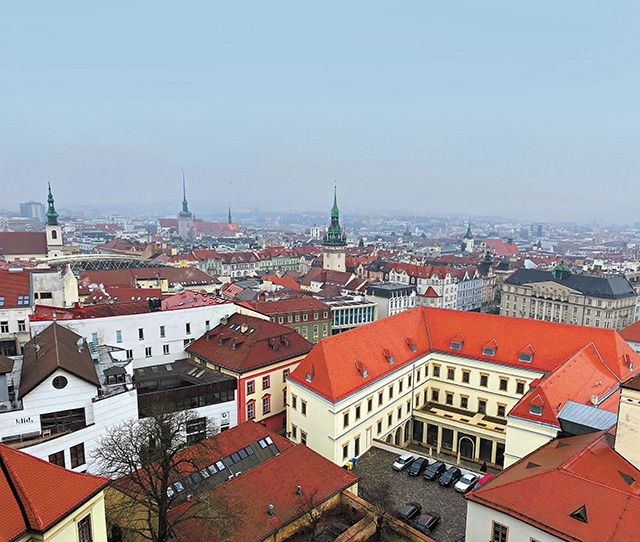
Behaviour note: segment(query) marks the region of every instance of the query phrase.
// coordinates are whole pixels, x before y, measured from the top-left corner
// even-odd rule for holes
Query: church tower
[[[346,272],[346,233],[344,233],[339,223],[339,211],[337,203],[337,190],[334,186],[334,201],[331,213],[331,223],[323,237],[323,269]]]
[[[461,250],[464,252],[469,253],[473,252],[474,248],[474,242],[473,235],[471,229],[471,224],[469,219],[467,230],[463,238],[461,245]]]
[[[178,233],[182,241],[188,243],[192,243],[195,238],[194,222],[193,215],[189,210],[186,195],[186,183],[183,171],[183,194],[182,209],[178,215]]]
[[[47,219],[45,226],[47,253],[47,258],[54,258],[63,256],[63,241],[62,228],[58,221],[58,214],[55,209],[54,198],[52,194],[50,180],[48,186],[48,195],[47,199],[48,205],[48,209],[45,215]]]

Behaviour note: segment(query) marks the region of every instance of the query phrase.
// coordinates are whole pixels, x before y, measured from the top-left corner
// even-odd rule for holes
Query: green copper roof
[[[59,214],[55,211],[54,198],[52,194],[50,180],[48,183],[48,196],[47,200],[48,204],[48,209],[45,215],[47,218],[47,225],[58,225],[58,218]]]
[[[337,188],[334,186],[334,200],[331,212],[331,223],[326,232],[323,238],[323,245],[328,246],[346,246],[346,233],[344,233],[339,223],[339,211],[337,203]]]

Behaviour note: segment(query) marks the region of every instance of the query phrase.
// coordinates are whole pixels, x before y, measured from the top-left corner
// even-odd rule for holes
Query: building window
[[[305,313],[303,315],[303,321],[307,321],[308,319],[308,315],[309,314]]]
[[[348,412],[344,412],[343,415],[343,428],[347,428],[349,425],[349,414]]]
[[[283,370],[283,376],[282,381],[285,382],[286,382],[287,376],[288,376],[290,372],[290,368],[289,370],[288,368]]]
[[[483,387],[487,387],[488,385],[488,375],[486,374],[481,374],[480,377],[480,386]]]
[[[361,405],[357,405],[355,408],[355,419],[356,421],[360,419],[361,417]]]
[[[307,415],[307,403],[305,400],[301,400],[301,413],[304,417],[305,416]]]
[[[377,423],[377,435],[379,436],[382,432],[382,420],[378,420]]]
[[[499,389],[502,391],[507,391],[508,381],[508,379],[504,378],[501,377],[499,380]]]
[[[497,408],[497,416],[500,417],[505,417],[506,413],[506,405],[500,404],[499,404]]]
[[[381,390],[378,394],[378,406],[380,407],[383,403],[383,393]]]
[[[465,370],[463,370],[462,375],[462,382],[465,383],[469,383],[470,381],[470,372]]]
[[[54,378],[52,382],[53,387],[57,389],[62,389],[66,387],[68,383],[68,379],[65,376],[59,375],[55,377]]]
[[[419,367],[416,371],[416,382],[420,382],[421,378],[421,370]]]
[[[269,388],[270,386],[270,376],[268,375],[263,377],[262,378],[262,389],[264,390]]]
[[[530,406],[530,413],[537,415],[541,415],[542,413],[542,405],[538,405],[532,404]]]
[[[482,399],[479,399],[478,402],[478,413],[485,414],[486,414],[487,401]]]
[[[284,322],[284,318],[281,316],[279,316],[278,319],[278,323],[281,324]]]
[[[301,315],[297,314],[295,316],[295,322],[300,322],[300,316]]]
[[[138,331],[138,336],[139,340],[144,340],[144,330],[143,328],[139,328]]]
[[[9,325],[8,321],[3,321],[1,322],[0,323],[0,332],[3,333],[9,333]]]
[[[434,377],[439,377],[440,375],[440,366],[438,365],[433,365],[433,373],[432,373]]]
[[[434,402],[438,402],[439,400],[439,390],[437,389],[432,389],[431,392],[431,400]]]
[[[270,413],[270,396],[268,395],[262,398],[262,407],[263,415]]]
[[[371,397],[370,396],[367,400],[367,413],[371,413],[372,412],[373,404],[373,398]]]
[[[492,535],[491,542],[508,542],[508,527],[497,523],[493,521],[493,530]]]
[[[293,440],[297,439],[297,426],[293,424],[292,423],[291,430],[291,435]]]
[[[24,320],[18,320],[18,332],[25,332],[26,330],[26,321]]]
[[[494,356],[496,351],[496,348],[492,347],[484,347],[483,350],[483,355],[488,356]]]
[[[79,542],[93,542],[92,532],[91,527],[91,516],[87,515],[79,521],[77,525],[78,529],[78,536]]]
[[[393,415],[394,414],[390,413],[388,415],[388,426],[391,427],[393,423]]]
[[[403,390],[403,380],[399,380],[398,385],[399,383],[399,394],[401,394]]]
[[[394,386],[392,383],[389,387],[389,400],[392,400],[393,398],[394,390]]]
[[[129,360],[133,359],[133,350],[131,349],[127,349],[125,353],[126,359]]]
[[[293,321],[293,317],[292,315],[288,315],[287,317],[287,321],[288,323],[292,323]]]
[[[250,401],[252,402],[247,403],[247,419],[254,419],[255,417],[255,401]]]
[[[252,394],[255,392],[255,381],[253,380],[249,380],[246,384],[246,390],[247,395],[251,395]]]
[[[74,468],[79,466],[85,464],[85,456],[84,445],[85,444],[81,443],[77,445],[70,448],[71,468]]]
[[[349,447],[348,442],[342,445],[342,459],[345,460],[349,457],[348,450]]]
[[[460,407],[464,409],[468,409],[468,397],[466,396],[461,396],[460,401]]]
[[[292,399],[291,405],[292,409],[296,410],[297,408],[297,396],[293,394],[291,396],[291,401]]]
[[[160,329],[160,337],[163,338],[166,336],[165,331],[165,326],[163,325],[164,326],[160,326],[159,331]]]
[[[116,342],[118,343],[122,343],[122,332],[121,330],[117,330],[116,333]]]
[[[446,404],[449,405],[453,405],[453,397],[454,397],[453,393],[449,392],[447,392],[446,395]]]
[[[397,418],[399,422],[402,416],[402,406],[399,406],[397,409]]]
[[[524,394],[525,388],[525,382],[523,381],[517,381],[516,386],[516,393],[519,394]]]
[[[185,330],[187,335],[191,334],[191,327],[190,323],[185,323]]]
[[[163,347],[163,353],[164,355],[168,355],[170,352],[170,345],[168,344],[164,344]]]
[[[150,347],[145,347],[145,355],[147,358],[152,356],[152,347],[148,346]]]
[[[197,419],[187,421],[186,426],[186,430],[187,442],[190,444],[198,442],[205,438],[206,438],[206,430],[207,422],[206,418],[202,417]]]
[[[52,454],[51,453],[48,457],[48,461],[53,464],[63,467],[65,467],[65,464],[64,451],[59,451],[59,452]]]
[[[308,444],[307,443],[307,433],[301,430],[300,433],[300,442],[304,445]]]
[[[449,367],[447,369],[447,379],[450,380],[455,380],[455,368]]]
[[[205,331],[209,331],[210,329],[210,322],[211,321],[207,320],[205,322]]]

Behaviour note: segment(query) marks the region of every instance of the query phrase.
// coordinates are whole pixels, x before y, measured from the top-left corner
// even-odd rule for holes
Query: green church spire
[[[51,189],[51,184],[48,180],[48,196],[47,200],[48,204],[48,209],[45,215],[47,218],[47,225],[58,225],[58,217],[59,215],[55,209],[54,198]]]
[[[337,189],[334,185],[334,199],[333,206],[331,210],[331,222],[323,239],[323,244],[329,246],[346,246],[346,233],[343,232],[339,222],[339,211],[337,203]]]

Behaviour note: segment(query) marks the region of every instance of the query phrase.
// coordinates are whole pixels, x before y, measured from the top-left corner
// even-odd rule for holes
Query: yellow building
[[[4,445],[0,444],[0,502],[2,506],[2,516],[0,520],[0,540],[23,542],[37,540],[45,542],[107,542],[104,497],[104,491],[109,482],[107,478],[70,471]]]

